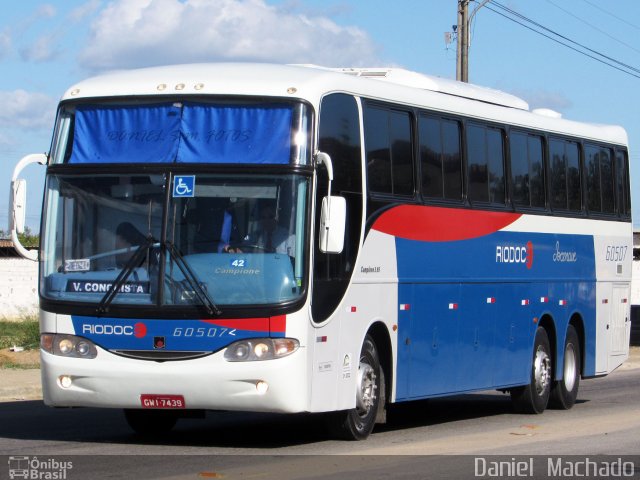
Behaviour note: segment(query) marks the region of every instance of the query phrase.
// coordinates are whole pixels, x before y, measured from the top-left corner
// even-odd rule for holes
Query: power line
[[[513,15],[514,15],[552,34],[588,51],[631,70],[633,70],[640,74],[640,69],[633,67],[588,47],[561,34],[531,19],[501,4],[494,0],[490,0],[492,3]]]
[[[606,14],[640,31],[640,27],[636,25],[631,23],[623,18],[616,15],[604,9],[598,5],[591,2],[592,1],[586,0],[581,0],[588,4]]]
[[[576,15],[572,12],[564,8],[557,4],[552,0],[545,0],[568,15],[583,23],[588,26],[604,35],[617,42],[633,50],[638,53],[640,53],[640,50],[610,34],[606,31],[594,25],[580,17]]]
[[[500,4],[494,0],[490,0],[490,4],[495,6],[503,10],[510,15],[505,14],[486,5],[487,9],[511,21],[574,51],[629,75],[640,79],[640,69],[633,67],[583,45],[559,33],[552,30],[505,6]],[[549,32],[551,35],[545,33],[530,26],[523,22],[527,22],[542,30]],[[523,21],[518,20],[509,15],[522,19]],[[569,44],[569,43],[576,45],[579,49]]]

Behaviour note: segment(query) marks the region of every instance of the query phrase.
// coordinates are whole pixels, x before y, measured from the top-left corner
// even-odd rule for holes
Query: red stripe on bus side
[[[437,242],[463,240],[481,237],[499,231],[519,219],[521,214],[435,207],[427,207],[415,205],[403,205],[386,210],[374,223],[372,228],[383,233],[410,240]]]
[[[254,331],[258,332],[285,333],[286,329],[286,315],[278,315],[280,316],[268,317],[230,319],[216,319],[200,320],[203,322],[226,328],[231,328],[239,330]]]

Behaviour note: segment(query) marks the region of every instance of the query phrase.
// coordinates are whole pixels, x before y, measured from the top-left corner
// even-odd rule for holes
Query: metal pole
[[[469,0],[458,0],[458,27],[456,31],[458,35],[458,40],[456,46],[456,78],[459,82],[464,81],[463,79],[465,68],[465,62],[468,57],[467,47],[464,46],[467,44],[466,37],[468,31],[466,22],[467,16],[467,9],[469,4]]]
[[[461,81],[462,79],[462,41],[465,36],[464,33],[464,29],[462,20],[462,16],[463,4],[467,0],[458,0],[457,19],[457,27],[456,31],[457,35],[456,60],[456,80]]]
[[[468,6],[469,0],[460,0],[460,6],[459,10],[461,29],[459,36],[462,39],[461,44],[461,70],[460,81],[464,82],[468,82],[468,70],[469,48],[469,33],[468,10]]]
[[[472,20],[480,8],[481,8],[491,0],[482,0],[469,16],[468,11],[468,5],[470,0],[458,0],[458,25],[457,62],[456,79],[463,82],[469,82],[469,51],[471,40],[470,33]]]

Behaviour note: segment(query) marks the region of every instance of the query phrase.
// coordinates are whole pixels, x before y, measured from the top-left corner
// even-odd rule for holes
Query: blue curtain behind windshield
[[[177,154],[178,146],[174,132],[180,132],[181,113],[180,108],[169,105],[161,106],[110,107],[100,106],[80,106],[76,109],[73,148],[69,163],[162,163],[173,162]]]
[[[202,104],[185,104],[181,105],[126,106],[78,106],[76,110],[72,153],[68,163],[244,163],[287,164],[290,160],[292,113],[289,106],[221,106]]]

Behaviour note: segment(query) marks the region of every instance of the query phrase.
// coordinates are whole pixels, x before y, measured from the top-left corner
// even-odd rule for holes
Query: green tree
[[[25,226],[24,232],[18,235],[18,239],[23,246],[27,248],[37,248],[39,245],[39,234],[33,233],[29,227]],[[3,231],[5,230],[0,230],[0,238],[9,238],[9,232]]]

